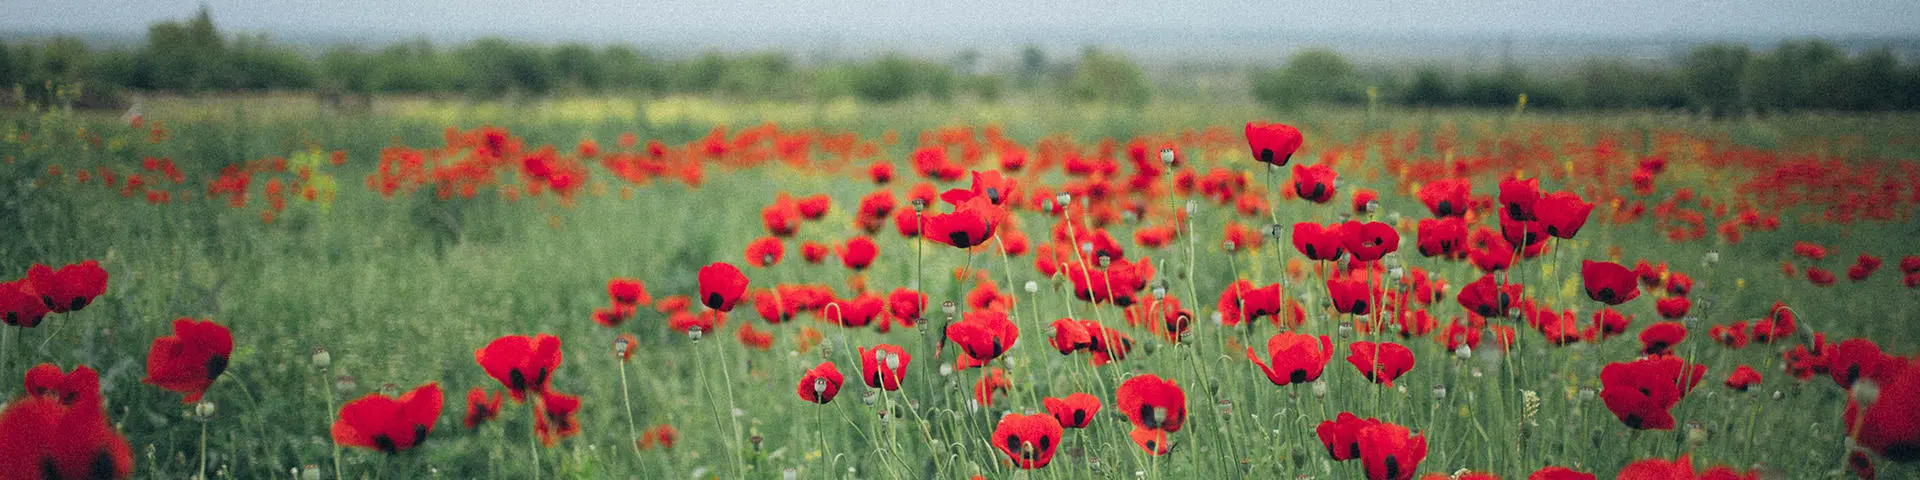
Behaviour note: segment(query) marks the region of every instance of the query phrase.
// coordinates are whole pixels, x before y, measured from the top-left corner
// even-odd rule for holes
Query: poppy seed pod
[[[323,348],[315,348],[313,353],[310,358],[311,364],[315,367],[322,370],[328,369],[331,364],[331,356],[329,352]]]
[[[195,407],[193,411],[195,419],[202,422],[206,422],[211,421],[217,412],[217,408],[215,404],[209,401],[200,401]]]

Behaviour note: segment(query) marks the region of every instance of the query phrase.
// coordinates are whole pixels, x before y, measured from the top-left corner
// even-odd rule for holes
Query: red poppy
[[[1675,271],[1670,271],[1664,283],[1669,294],[1679,296],[1684,296],[1689,293],[1694,283],[1691,277],[1683,273]]]
[[[1561,239],[1572,239],[1588,220],[1594,205],[1586,202],[1578,195],[1570,192],[1557,192],[1545,196],[1534,204],[1534,213],[1547,234]]]
[[[1329,166],[1325,164],[1316,164],[1311,166],[1294,164],[1292,182],[1296,194],[1302,199],[1315,203],[1324,203],[1330,200],[1335,196],[1337,173]]]
[[[1367,222],[1349,221],[1339,228],[1342,245],[1346,251],[1351,252],[1355,260],[1362,261],[1374,261],[1397,250],[1401,238],[1392,226],[1383,222]]]
[[[1899,358],[1906,366],[1890,370],[1898,373],[1879,379],[1880,390],[1877,397],[1869,404],[1864,405],[1861,399],[1850,396],[1848,407],[1843,417],[1844,423],[1858,445],[1896,462],[1908,463],[1920,461],[1920,366]]]
[[[1872,462],[1868,457],[1866,453],[1859,451],[1852,451],[1848,457],[1848,468],[1854,475],[1862,480],[1875,480],[1877,476]]]
[[[634,312],[634,307],[620,304],[616,304],[612,306],[596,309],[593,314],[593,320],[598,324],[604,327],[612,328],[617,327],[632,316]]]
[[[1183,426],[1187,411],[1185,393],[1174,381],[1161,378],[1157,375],[1149,373],[1129,378],[1120,385],[1116,395],[1118,408],[1127,415],[1135,426],[1144,429],[1177,432]]]
[[[797,209],[804,218],[811,220],[816,220],[824,216],[828,211],[831,205],[831,197],[825,194],[817,194],[799,199],[796,204]]]
[[[757,350],[765,351],[770,349],[773,341],[773,333],[756,329],[750,324],[743,324],[736,332],[736,339],[744,346]]]
[[[1697,480],[1689,456],[1683,455],[1677,459],[1670,461],[1664,459],[1654,458],[1643,459],[1630,463],[1620,471],[1617,478],[1621,480]]]
[[[1498,200],[1502,206],[1504,215],[1500,217],[1505,220],[1528,221],[1535,219],[1535,205],[1540,199],[1542,195],[1537,178],[1522,179],[1518,178],[1507,178],[1500,181],[1499,188]]]
[[[486,422],[495,419],[499,414],[501,405],[505,397],[499,393],[490,394],[481,387],[476,386],[470,389],[467,395],[467,412],[463,418],[463,425],[469,429],[474,429]]]
[[[1597,330],[1598,338],[1604,340],[1624,333],[1631,326],[1632,316],[1624,316],[1618,311],[1608,308],[1604,308],[1594,313],[1593,318],[1594,326]]]
[[[499,337],[483,348],[475,351],[475,360],[489,376],[505,386],[516,403],[525,401],[528,393],[541,393],[547,390],[553,372],[559,367],[562,360],[561,341],[556,337],[543,333],[536,336],[510,335]]]
[[[1412,369],[1416,360],[1409,349],[1396,343],[1360,341],[1349,344],[1351,353],[1346,359],[1368,380],[1390,387],[1394,387],[1394,380]]]
[[[345,404],[331,428],[331,435],[337,445],[371,449],[383,453],[394,454],[415,448],[425,441],[435,425],[442,409],[443,397],[439,384],[435,382],[422,385],[396,398],[376,393],[370,394]]]
[[[1019,328],[1009,320],[1006,313],[992,310],[976,310],[965,313],[962,321],[953,323],[947,327],[945,333],[948,340],[957,344],[970,356],[981,361],[991,360],[1010,350],[1019,337]]]
[[[986,243],[991,239],[998,224],[1005,214],[1001,207],[994,205],[985,197],[976,197],[963,204],[957,205],[952,213],[926,215],[925,221],[925,233],[928,239],[957,248],[969,248]]]
[[[1157,456],[1164,455],[1170,451],[1171,446],[1167,437],[1167,430],[1142,428],[1136,426],[1128,434],[1129,439],[1150,455]]]
[[[920,236],[921,232],[921,227],[925,220],[913,209],[900,209],[894,212],[894,221],[897,231],[905,238],[914,238]]]
[[[797,392],[800,399],[813,403],[824,404],[832,401],[841,388],[844,382],[844,377],[832,361],[826,361],[807,371],[801,378],[797,386]]]
[[[1459,258],[1465,255],[1469,229],[1463,217],[1448,217],[1438,219],[1429,218],[1420,220],[1417,225],[1416,245],[1419,253],[1427,257]]]
[[[698,273],[699,297],[702,303],[709,308],[723,312],[731,311],[742,295],[746,292],[749,280],[737,267],[725,262],[716,262],[702,268]]]
[[[831,253],[831,249],[827,245],[812,241],[807,241],[802,244],[801,249],[803,260],[811,264],[820,264]]]
[[[868,166],[867,173],[870,179],[877,185],[883,185],[889,182],[893,177],[894,173],[894,169],[891,163],[883,161],[877,161]]]
[[[1535,471],[1527,477],[1527,480],[1595,480],[1596,476],[1594,474],[1577,471],[1566,467],[1552,466],[1547,466]]]
[[[39,325],[46,314],[50,312],[45,303],[33,290],[30,282],[24,278],[10,282],[0,283],[0,318],[6,325],[30,328]]]
[[[99,379],[96,371],[85,365],[78,365],[70,372],[64,372],[56,365],[44,362],[28,370],[25,375],[24,384],[27,396],[51,398],[57,400],[60,404],[77,408],[99,408],[101,402]]]
[[[838,247],[838,254],[845,266],[851,270],[860,271],[866,269],[873,261],[877,255],[878,249],[872,239],[866,236],[856,236],[846,241],[842,246]]]
[[[1467,310],[1482,317],[1493,318],[1502,318],[1508,315],[1513,305],[1520,299],[1524,287],[1519,284],[1499,284],[1492,274],[1485,274],[1481,278],[1462,287],[1456,298],[1457,302]]]
[[[1889,373],[1905,366],[1904,358],[1887,356],[1878,345],[1870,340],[1859,338],[1844,340],[1835,345],[1826,358],[1827,371],[1837,385],[1844,389],[1851,389],[1860,378],[1879,378],[1882,373]]]
[[[1283,301],[1279,284],[1275,283],[1264,287],[1254,288],[1251,282],[1241,279],[1229,285],[1227,289],[1222,291],[1217,303],[1219,309],[1222,314],[1222,323],[1229,326],[1235,326],[1245,322],[1250,322],[1265,316],[1280,314]]]
[[[543,445],[551,447],[561,439],[577,435],[580,431],[580,425],[575,416],[582,402],[579,397],[549,390],[541,393],[535,424],[535,430]]]
[[[834,321],[845,327],[864,327],[870,325],[881,316],[886,308],[886,302],[878,296],[864,293],[854,298],[835,301],[825,311],[825,318],[830,321]]]
[[[775,265],[782,259],[784,252],[784,246],[779,237],[765,236],[757,239],[749,243],[744,252],[744,258],[748,264],[757,267],[763,268]]]
[[[1638,429],[1671,430],[1675,423],[1670,411],[1684,396],[1699,384],[1706,372],[1706,366],[1690,365],[1678,357],[1656,356],[1625,363],[1613,362],[1604,367],[1600,375],[1602,383],[1601,397],[1608,408],[1628,427]]]
[[[1709,328],[1709,336],[1726,347],[1736,349],[1744,347],[1748,343],[1747,321],[1737,321],[1729,325],[1715,325]]]
[[[788,237],[794,234],[800,222],[798,208],[786,193],[780,193],[774,202],[761,210],[762,223],[770,235],[781,237]]]
[[[1011,179],[1003,176],[999,171],[971,171],[972,181],[969,189],[955,189],[942,193],[941,199],[951,204],[959,206],[975,198],[985,198],[993,205],[1000,206],[1009,204],[1011,199],[1016,198],[1017,184]]]
[[[1837,280],[1834,274],[1826,269],[1815,266],[1809,266],[1806,270],[1806,275],[1809,281],[1814,285],[1823,287],[1833,285]]]
[[[1476,267],[1485,272],[1491,272],[1505,270],[1510,267],[1515,257],[1514,246],[1498,233],[1489,228],[1482,226],[1473,230],[1468,236],[1468,248],[1467,257]]]
[[[1678,319],[1686,316],[1691,306],[1691,302],[1688,297],[1680,296],[1674,296],[1663,298],[1656,301],[1656,309],[1663,318],[1670,319]]]
[[[917,323],[923,314],[926,305],[928,301],[925,294],[903,287],[898,287],[887,296],[887,305],[889,313],[896,319],[909,326]]]
[[[1555,346],[1564,346],[1578,342],[1587,336],[1589,332],[1583,331],[1575,317],[1572,310],[1568,310],[1561,314],[1556,314],[1549,308],[1542,307],[1538,315],[1542,320],[1538,327],[1549,343]]]
[[[1637,282],[1637,276],[1630,270],[1616,263],[1585,260],[1582,264],[1581,273],[1588,298],[1609,305],[1618,305],[1634,299],[1640,294]]]
[[[1794,254],[1812,260],[1821,260],[1827,255],[1827,251],[1825,247],[1814,243],[1803,241],[1796,241],[1793,245]]]
[[[1244,133],[1254,159],[1275,166],[1285,166],[1302,145],[1304,138],[1298,129],[1287,124],[1262,122],[1250,122],[1246,124]]]
[[[108,282],[108,273],[94,260],[87,260],[80,263],[67,265],[55,270],[45,265],[35,264],[28,271],[27,280],[45,305],[51,312],[58,313],[81,310],[94,299],[104,293]]]
[[[1289,332],[1282,332],[1271,336],[1267,344],[1267,362],[1263,362],[1251,346],[1247,350],[1248,358],[1260,367],[1269,380],[1276,385],[1302,384],[1318,380],[1334,352],[1330,337],[1323,335],[1317,337]]]
[[[1427,442],[1424,434],[1414,434],[1409,429],[1389,423],[1382,423],[1361,428],[1356,437],[1360,457],[1369,480],[1410,480],[1428,453]]]
[[[858,349],[862,366],[862,378],[869,387],[880,388],[890,391],[898,390],[905,372],[911,360],[911,356],[902,347],[882,344],[869,349],[863,347]]]
[[[131,476],[133,464],[130,449],[124,437],[111,427],[101,406],[64,405],[57,398],[30,396],[9,402],[0,414],[0,475],[9,478],[127,478]]]
[[[1849,267],[1847,273],[1850,280],[1856,282],[1865,280],[1878,270],[1882,264],[1882,258],[1863,253],[1856,260],[1855,264]]]
[[[1472,183],[1467,179],[1457,178],[1449,178],[1436,181],[1421,186],[1416,195],[1434,217],[1463,217],[1469,209]]]
[[[1341,412],[1335,420],[1323,421],[1316,428],[1316,434],[1327,450],[1331,458],[1336,461],[1344,461],[1362,457],[1359,436],[1360,431],[1368,427],[1380,425],[1382,422],[1374,418],[1361,418],[1349,412]]]
[[[996,367],[984,373],[974,386],[975,400],[979,406],[988,407],[992,406],[997,393],[1003,393],[1010,389],[1011,383],[1003,369]]]
[[[650,428],[641,434],[641,438],[636,441],[636,446],[642,450],[648,450],[656,446],[667,449],[672,449],[678,438],[677,430],[669,424],[661,424]]]
[[[1370,313],[1371,289],[1367,283],[1364,273],[1360,275],[1337,275],[1329,277],[1326,283],[1333,306],[1339,313],[1354,315],[1366,315]]]
[[[1638,335],[1643,346],[1642,353],[1646,355],[1662,355],[1667,353],[1675,346],[1684,341],[1688,331],[1683,323],[1671,321],[1662,321],[1650,325]]]
[[[1064,397],[1047,397],[1043,399],[1043,404],[1046,410],[1065,428],[1087,428],[1095,416],[1103,406],[1102,402],[1095,396],[1082,392],[1077,392]]]
[[[1545,233],[1544,225],[1536,220],[1515,220],[1502,215],[1498,220],[1501,235],[1510,247],[1524,247],[1530,250],[1550,236]],[[1529,259],[1535,255],[1523,251]]]
[[[1352,205],[1354,214],[1364,214],[1368,212],[1370,207],[1377,209],[1378,193],[1371,189],[1362,188],[1355,191],[1352,197]]]
[[[1743,392],[1748,390],[1751,386],[1760,383],[1763,377],[1750,367],[1746,365],[1739,365],[1728,377],[1723,383],[1729,388]]]
[[[1299,222],[1294,225],[1292,239],[1293,244],[1297,250],[1310,259],[1330,261],[1339,260],[1345,253],[1345,244],[1342,224],[1326,226],[1310,222]]]
[[[142,382],[183,394],[183,403],[195,403],[227,367],[233,347],[232,337],[228,329],[211,321],[197,321],[181,317],[173,322],[174,335],[156,338],[151,345],[146,366],[147,376]]]
[[[1052,459],[1061,440],[1064,430],[1060,422],[1054,416],[1043,414],[1022,415],[1018,414],[1008,414],[1000,419],[993,432],[994,445],[1018,467],[1024,469],[1033,469],[1045,467]]]

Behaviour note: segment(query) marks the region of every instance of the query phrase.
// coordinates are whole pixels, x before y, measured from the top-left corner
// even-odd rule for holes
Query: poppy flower
[[[1501,235],[1511,247],[1522,247],[1530,250],[1550,236],[1546,234],[1543,224],[1536,220],[1516,220],[1503,216],[1498,219]],[[1534,254],[1528,253],[1526,257],[1531,258]]]
[[[1548,235],[1563,239],[1572,239],[1588,220],[1594,205],[1586,202],[1578,195],[1570,192],[1558,192],[1544,196],[1534,204],[1534,213]]]
[[[1824,287],[1829,286],[1835,283],[1837,279],[1833,273],[1821,267],[1810,266],[1806,270],[1806,276],[1811,283],[1817,286]]]
[[[886,301],[874,295],[864,293],[854,298],[835,301],[825,311],[825,319],[839,323],[842,326],[855,328],[868,326],[881,316],[886,308]]]
[[[1883,262],[1881,258],[1870,254],[1862,253],[1857,258],[1855,264],[1849,267],[1848,272],[1848,278],[1852,281],[1859,282],[1867,279],[1880,268]]]
[[[1630,270],[1616,263],[1583,260],[1581,274],[1587,295],[1590,299],[1609,305],[1619,305],[1635,298],[1640,294],[1636,275]]]
[[[936,242],[963,249],[983,244],[991,239],[999,221],[1006,213],[1000,207],[992,204],[985,197],[976,197],[963,204],[957,205],[952,213],[926,215],[925,221],[926,238]]]
[[[1555,346],[1564,346],[1578,342],[1587,336],[1588,332],[1582,330],[1572,311],[1568,310],[1561,314],[1556,314],[1549,308],[1542,308],[1539,312],[1542,321],[1537,327],[1546,338],[1549,343]]]
[[[882,344],[869,349],[863,347],[858,349],[862,366],[862,378],[869,387],[880,388],[890,391],[898,390],[902,378],[912,357],[901,347]]]
[[[1728,377],[1724,382],[1727,387],[1739,391],[1745,392],[1753,385],[1760,383],[1763,377],[1750,367],[1746,365],[1739,365]]]
[[[551,447],[561,439],[577,435],[580,431],[580,425],[575,416],[582,402],[579,397],[549,390],[541,393],[540,401],[538,406],[535,427],[536,432],[543,445]]]
[[[1674,296],[1663,298],[1656,301],[1656,309],[1663,318],[1670,319],[1678,319],[1686,316],[1691,306],[1691,302],[1688,297],[1680,296]]]
[[[1566,467],[1554,466],[1547,466],[1535,471],[1528,476],[1526,480],[1594,480],[1597,478],[1594,474],[1577,471]]]
[[[78,365],[70,372],[64,372],[56,365],[44,362],[28,370],[25,375],[24,384],[27,396],[51,398],[57,400],[60,404],[77,408],[100,408],[100,386],[97,372],[86,365]]]
[[[1357,435],[1357,442],[1365,473],[1370,480],[1410,480],[1428,453],[1427,443],[1424,434],[1414,434],[1407,428],[1389,423],[1383,423],[1362,428]]]
[[[1267,343],[1267,362],[1263,362],[1251,346],[1247,350],[1248,358],[1257,365],[1272,383],[1280,386],[1309,383],[1318,380],[1334,352],[1330,337],[1323,335],[1317,337],[1290,332],[1282,332],[1272,336]]]
[[[803,260],[811,264],[821,264],[832,251],[827,245],[812,241],[807,241],[802,244],[801,249]]]
[[[797,387],[798,396],[803,400],[813,403],[824,404],[832,401],[841,388],[844,382],[844,377],[832,361],[826,361],[807,371],[801,378]]]
[[[1282,307],[1281,288],[1277,283],[1255,289],[1252,283],[1242,278],[1229,285],[1227,289],[1222,291],[1217,303],[1218,307],[1222,314],[1222,322],[1229,326],[1238,325],[1242,322],[1250,322],[1265,316],[1279,314]]]
[[[593,312],[593,320],[598,324],[604,327],[613,328],[617,327],[632,316],[635,310],[632,306],[617,304],[611,306],[597,309]]]
[[[1909,363],[1903,368],[1894,369],[1897,373],[1879,382],[1880,390],[1873,402],[1864,406],[1860,399],[1851,397],[1843,419],[1856,444],[1896,462],[1909,463],[1920,461],[1920,366]]]
[[[470,389],[467,395],[467,412],[463,418],[463,424],[467,429],[474,429],[486,422],[495,419],[499,414],[501,405],[505,397],[499,393],[490,394],[481,387],[476,386]]]
[[[974,386],[975,400],[979,406],[988,407],[992,406],[997,393],[1003,393],[1010,389],[1011,383],[1003,369],[996,367],[986,371]]]
[[[1672,430],[1675,423],[1670,411],[1684,396],[1699,384],[1706,372],[1706,366],[1690,365],[1679,357],[1657,356],[1624,363],[1616,361],[1604,367],[1600,375],[1602,386],[1600,396],[1608,408],[1629,428],[1638,429]]]
[[[1675,346],[1684,341],[1687,334],[1687,328],[1681,322],[1665,321],[1653,323],[1640,333],[1639,338],[1643,345],[1642,353],[1646,355],[1662,355],[1667,353]]]
[[[1374,261],[1397,250],[1400,240],[1399,233],[1390,225],[1383,222],[1368,222],[1348,221],[1340,229],[1340,237],[1345,250],[1352,253],[1353,258],[1360,261]]]
[[[1294,247],[1309,259],[1331,261],[1341,259],[1345,252],[1345,243],[1343,239],[1342,224],[1326,226],[1310,222],[1299,222],[1294,225],[1292,239]]]
[[[780,238],[771,236],[763,236],[749,243],[744,252],[744,258],[748,264],[757,267],[764,268],[776,265],[782,259],[784,252],[784,246]]]
[[[1085,349],[1091,354],[1090,363],[1095,366],[1101,366],[1116,360],[1122,360],[1131,352],[1134,342],[1131,336],[1120,330],[1106,327],[1096,321],[1087,320],[1081,322],[1089,334],[1091,342]]]
[[[1608,308],[1604,308],[1593,314],[1593,323],[1601,340],[1625,333],[1631,324],[1632,316],[1624,316],[1619,311]]]
[[[1354,214],[1367,214],[1370,208],[1377,208],[1378,197],[1378,193],[1371,189],[1362,188],[1355,191],[1352,196],[1352,205]]]
[[[48,309],[54,313],[62,313],[79,310],[104,293],[108,282],[108,273],[94,260],[87,260],[80,263],[67,265],[55,270],[45,265],[35,264],[28,270],[27,280]]]
[[[782,193],[777,196],[775,202],[761,209],[761,217],[763,225],[769,234],[778,237],[789,237],[794,234],[800,222],[798,208],[787,194]]]
[[[1262,122],[1250,122],[1246,124],[1244,133],[1254,159],[1275,166],[1285,166],[1293,155],[1303,145],[1304,137],[1298,129],[1287,124]]]
[[[876,244],[868,236],[857,236],[848,240],[836,250],[843,263],[849,270],[861,271],[867,268],[873,261],[877,255],[878,251]]]
[[[1308,165],[1294,165],[1292,181],[1295,192],[1300,198],[1315,203],[1325,203],[1335,196],[1337,173],[1329,166],[1325,164]]]
[[[951,204],[959,206],[975,198],[984,198],[993,205],[1000,206],[1007,205],[1014,196],[1018,185],[1011,179],[1004,176],[998,171],[971,171],[972,182],[969,189],[954,189],[942,193],[941,199]]]
[[[1145,429],[1177,432],[1183,426],[1187,411],[1185,393],[1174,381],[1161,378],[1157,375],[1149,373],[1128,378],[1117,389],[1116,404],[1135,426]]]
[[[736,267],[727,262],[715,262],[704,267],[698,272],[699,298],[703,305],[722,312],[729,312],[745,293],[749,282],[748,278]]]
[[[925,221],[922,216],[912,209],[899,209],[894,214],[894,222],[897,230],[903,238],[915,238],[920,236],[921,232],[921,228]]]
[[[1489,228],[1483,226],[1475,229],[1468,235],[1468,248],[1467,257],[1476,267],[1485,272],[1491,272],[1505,270],[1511,266],[1515,256],[1514,246],[1498,233]]]
[[[1827,254],[1827,249],[1819,244],[1803,241],[1796,241],[1793,245],[1793,250],[1796,255],[1812,260],[1822,260]]]
[[[1371,381],[1393,388],[1395,379],[1411,370],[1415,362],[1412,352],[1404,346],[1396,343],[1360,341],[1349,344],[1350,354],[1347,359],[1364,377]]]
[[[64,405],[54,397],[30,396],[9,402],[0,413],[0,474],[12,478],[48,478],[52,479],[87,478],[128,478],[133,473],[131,451],[124,437],[110,425],[102,408]]]
[[[547,390],[552,374],[560,365],[562,358],[561,343],[557,337],[543,333],[533,337],[518,335],[508,335],[497,338],[481,349],[475,351],[475,360],[489,376],[504,385],[516,402],[524,402],[529,392],[538,394]]]
[[[1503,220],[1524,221],[1530,221],[1535,219],[1535,205],[1540,199],[1542,195],[1539,185],[1539,179],[1535,178],[1522,179],[1518,178],[1507,178],[1500,181],[1498,199],[1502,206]]]
[[[1460,217],[1448,217],[1439,219],[1429,218],[1420,220],[1417,225],[1416,243],[1418,252],[1426,257],[1461,258],[1467,251],[1468,230],[1465,220]]]
[[[1726,347],[1736,349],[1744,347],[1748,343],[1747,322],[1743,321],[1738,321],[1728,325],[1715,325],[1709,328],[1709,336]]]
[[[1359,434],[1361,430],[1383,423],[1375,418],[1361,418],[1349,412],[1341,412],[1335,419],[1321,422],[1315,429],[1318,437],[1327,450],[1331,458],[1336,461],[1345,461],[1361,457]]]
[[[805,218],[811,220],[816,220],[823,217],[829,210],[832,202],[831,197],[825,194],[818,194],[802,198],[797,201],[795,205],[800,214]]]
[[[636,446],[641,450],[649,450],[656,446],[666,449],[671,449],[679,438],[677,430],[671,424],[660,424],[643,431],[640,439],[636,441]]]
[[[903,287],[898,287],[887,296],[887,304],[889,312],[895,318],[909,325],[917,323],[923,314],[928,301],[925,294]]]
[[[1022,415],[1018,414],[1008,414],[1000,419],[993,432],[995,447],[1008,457],[1015,465],[1022,469],[1035,469],[1044,467],[1051,461],[1061,440],[1064,431],[1060,422],[1054,416],[1043,414]]]
[[[367,395],[343,405],[330,431],[336,445],[365,448],[388,454],[396,454],[416,447],[425,441],[435,425],[442,409],[443,397],[439,384],[435,382],[420,386],[396,398],[377,393]]]
[[[1077,392],[1064,397],[1047,397],[1042,400],[1045,408],[1059,423],[1063,428],[1086,428],[1104,404],[1096,397],[1083,392]]]
[[[174,335],[156,338],[151,345],[146,366],[147,377],[142,382],[184,394],[182,403],[195,403],[226,368],[233,348],[233,342],[229,329],[211,321],[197,321],[181,317],[173,322]]]
[[[1862,480],[1875,480],[1877,477],[1872,461],[1868,457],[1866,453],[1859,451],[1854,451],[1849,454],[1848,461],[1848,470]]]
[[[6,325],[29,328],[37,326],[50,311],[43,300],[33,290],[30,282],[26,278],[10,282],[0,283],[0,318]]]
[[[1492,274],[1485,274],[1481,278],[1462,287],[1456,298],[1457,302],[1468,311],[1483,317],[1492,318],[1502,318],[1507,316],[1513,306],[1520,298],[1524,287],[1519,284],[1498,284]]]
[[[750,324],[743,324],[740,328],[736,330],[736,339],[744,346],[757,350],[765,351],[770,349],[773,339],[773,333],[756,329]]]
[[[1629,464],[1620,471],[1617,478],[1621,480],[1696,480],[1696,476],[1689,456],[1683,455],[1677,459],[1670,461],[1665,459],[1651,458],[1638,460]]]
[[[1009,320],[1006,313],[992,310],[976,310],[965,313],[962,320],[949,325],[945,331],[946,338],[958,345],[972,358],[982,361],[987,361],[998,357],[1012,348],[1019,335],[1019,328]]]
[[[1128,434],[1129,439],[1150,455],[1157,456],[1164,455],[1170,451],[1170,444],[1165,430],[1144,428],[1135,426]]]
[[[1471,184],[1469,180],[1458,178],[1449,178],[1428,183],[1421,186],[1416,195],[1434,217],[1463,217],[1469,209],[1471,190]]]
[[[1682,296],[1688,295],[1694,283],[1691,277],[1683,273],[1671,270],[1668,274],[1664,283],[1669,295]]]
[[[1844,340],[1835,345],[1826,359],[1828,373],[1839,387],[1850,390],[1860,378],[1878,378],[1884,369],[1899,369],[1905,364],[1903,359],[1886,355],[1879,346],[1870,340],[1859,338]]]
[[[1328,278],[1326,283],[1331,301],[1338,312],[1353,315],[1366,315],[1370,313],[1371,290],[1364,276],[1336,275]]]

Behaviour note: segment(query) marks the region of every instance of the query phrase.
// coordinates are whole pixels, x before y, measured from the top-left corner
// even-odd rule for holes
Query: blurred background
[[[1805,2],[1788,0],[1556,2],[1474,0],[1423,6],[1381,1],[1122,3],[988,1],[947,3],[806,0],[728,4],[703,2],[299,1],[155,1],[133,8],[117,2],[0,0],[0,84],[14,87],[5,104],[50,103],[57,88],[82,108],[125,109],[154,97],[307,96],[331,109],[371,108],[376,98],[421,97],[445,100],[509,100],[587,95],[647,99],[693,95],[745,101],[974,102],[1066,102],[1123,105],[1248,102],[1279,110],[1310,106],[1393,105],[1421,108],[1512,108],[1525,93],[1528,108],[1675,110],[1723,116],[1799,111],[1920,110],[1920,1]]]

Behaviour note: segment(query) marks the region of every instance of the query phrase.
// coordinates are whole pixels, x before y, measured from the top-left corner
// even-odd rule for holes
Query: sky
[[[415,37],[457,42],[491,34],[537,41],[619,42],[700,48],[759,48],[821,44],[949,47],[953,45],[1038,43],[1131,46],[1212,39],[1247,42],[1281,38],[1336,44],[1343,38],[1414,39],[1425,37],[1609,38],[1713,40],[1718,38],[1887,36],[1920,38],[1920,0],[1711,0],[1522,1],[1478,0],[1427,2],[1372,0],[1240,1],[1067,1],[999,0],[950,1],[792,0],[741,2],[579,0],[542,2],[487,0],[138,0],[132,9],[128,0],[0,0],[0,32],[140,35],[152,22],[189,16],[204,3],[224,31],[266,33],[277,38],[379,41]]]

